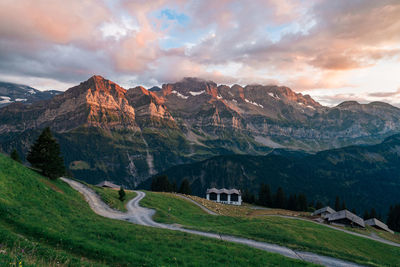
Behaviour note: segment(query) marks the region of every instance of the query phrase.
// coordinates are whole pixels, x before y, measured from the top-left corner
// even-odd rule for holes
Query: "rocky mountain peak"
[[[82,94],[88,94],[86,93],[94,94],[95,92],[103,94],[108,94],[112,95],[116,97],[123,97],[127,90],[115,83],[98,75],[94,75],[87,80],[72,88],[69,89],[64,93],[68,96],[72,96],[76,97]]]

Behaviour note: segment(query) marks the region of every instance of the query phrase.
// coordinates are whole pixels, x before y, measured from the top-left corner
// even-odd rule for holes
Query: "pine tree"
[[[302,211],[307,211],[307,199],[305,195],[304,194],[300,194],[298,197],[297,202],[298,202],[298,206],[297,210]]]
[[[287,204],[287,209],[289,210],[293,210],[293,211],[297,210],[298,203],[297,202],[297,198],[296,194],[291,194],[288,199]]]
[[[397,205],[389,207],[391,208],[388,215],[387,224],[389,228],[395,231],[400,232],[400,204]]]
[[[177,186],[176,180],[174,180],[171,186],[171,191],[173,192],[177,192],[178,191]]]
[[[342,201],[341,210],[345,210],[346,209],[346,205],[344,200]]]
[[[16,149],[13,149],[13,150],[10,155],[11,158],[16,161],[20,163],[22,162],[20,157]]]
[[[365,220],[367,220],[371,218],[368,211],[366,209],[363,216],[364,221]]]
[[[378,217],[377,214],[376,210],[373,208],[371,208],[370,215],[369,214],[370,218],[377,218]]]
[[[285,208],[286,199],[285,196],[283,189],[280,187],[279,187],[275,196],[275,203],[274,203],[276,208]]]
[[[335,210],[338,211],[339,211],[341,207],[340,206],[340,200],[339,196],[336,196],[335,205]]]
[[[64,161],[60,154],[60,149],[59,145],[52,135],[49,127],[46,127],[41,134],[32,146],[27,157],[27,159],[33,167],[41,170],[43,174],[51,179],[55,179],[63,175],[65,171]]]
[[[120,201],[124,201],[126,196],[126,194],[122,186],[121,185],[119,192],[118,191],[119,195],[119,199]]]
[[[271,193],[269,185],[261,183],[259,191],[258,199],[257,203],[260,205],[268,207],[271,207]]]
[[[155,177],[152,179],[151,188],[152,191],[161,192],[171,192],[172,187],[167,176],[165,175],[162,175]]]
[[[317,201],[315,205],[315,209],[317,210],[323,208],[323,203],[319,201]]]
[[[182,194],[190,195],[191,193],[191,189],[189,181],[185,178],[182,182],[180,188],[178,192]]]
[[[250,204],[255,203],[255,198],[254,194],[250,193],[248,189],[244,189],[246,190],[243,190],[243,193],[242,198],[243,202],[249,203]]]

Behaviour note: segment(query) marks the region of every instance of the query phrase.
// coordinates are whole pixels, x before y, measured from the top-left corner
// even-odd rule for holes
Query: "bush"
[[[124,201],[126,196],[126,194],[122,186],[121,185],[119,192],[118,191],[119,195],[119,199],[120,201]]]

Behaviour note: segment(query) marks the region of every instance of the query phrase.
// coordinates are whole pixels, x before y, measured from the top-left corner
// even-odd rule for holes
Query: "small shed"
[[[234,189],[224,189],[226,188],[221,189],[211,188],[212,189],[207,189],[206,194],[206,199],[209,200],[214,201],[219,203],[237,205],[241,205],[242,201],[241,193],[240,190]]]
[[[330,223],[338,225],[343,225],[343,226],[347,225],[364,228],[365,224],[363,219],[347,210],[343,210],[336,212],[327,216],[326,218],[328,221]]]
[[[96,185],[98,187],[111,188],[116,189],[120,189],[120,186],[108,181],[104,181]]]
[[[390,230],[386,224],[375,218],[370,218],[372,219],[365,220],[365,224],[381,230],[384,230],[393,234],[395,233],[391,229]]]
[[[312,213],[312,216],[322,216],[320,217],[325,218],[331,214],[335,213],[336,211],[330,207],[328,206],[325,207],[317,210]]]

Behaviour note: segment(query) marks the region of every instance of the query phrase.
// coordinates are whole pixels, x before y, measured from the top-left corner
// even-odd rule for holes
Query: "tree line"
[[[274,208],[286,209],[296,211],[311,211],[315,209],[313,203],[308,203],[305,194],[291,194],[287,197],[282,187],[278,187],[277,191],[273,194],[268,184],[261,184],[259,190],[257,197],[246,189],[243,192],[242,198],[244,202],[251,203],[267,207]]]
[[[179,188],[178,190],[177,185],[177,184],[175,180],[171,183],[169,180],[167,175],[160,175],[153,178],[152,177],[151,187],[151,191],[162,192],[177,192],[182,194],[191,195],[192,192],[190,184],[187,178],[183,179]]]

